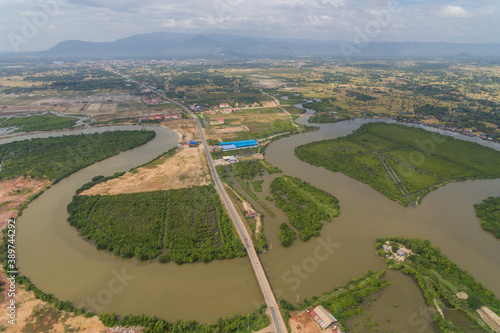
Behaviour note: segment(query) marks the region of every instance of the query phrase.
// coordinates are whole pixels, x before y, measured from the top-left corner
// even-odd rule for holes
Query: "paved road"
[[[196,122],[204,148],[210,170],[219,193],[232,219],[238,234],[245,247],[260,288],[267,306],[271,314],[271,319],[276,329],[276,333],[286,333],[287,329],[276,299],[274,295],[260,260],[256,252],[251,238],[245,226],[245,222],[243,221],[229,197],[222,182],[217,173],[210,152],[200,121],[187,107],[180,103],[167,97],[166,95],[156,92],[156,94],[177,105],[194,118]],[[111,70],[112,72],[125,78],[139,85],[139,83]]]

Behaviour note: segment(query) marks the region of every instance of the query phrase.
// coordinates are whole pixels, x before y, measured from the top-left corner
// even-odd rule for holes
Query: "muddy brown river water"
[[[260,256],[276,294],[292,302],[320,294],[344,283],[349,278],[360,276],[368,270],[382,270],[386,264],[374,254],[374,238],[392,235],[429,239],[445,254],[495,293],[500,296],[500,241],[482,230],[475,215],[473,205],[490,196],[500,196],[500,180],[479,180],[449,184],[429,194],[417,208],[405,208],[383,196],[366,185],[343,175],[299,161],[294,155],[294,148],[304,143],[347,135],[366,121],[362,119],[321,126],[321,130],[289,137],[275,141],[266,149],[266,159],[289,175],[298,177],[336,196],[340,200],[341,215],[332,222],[325,224],[320,236],[307,242],[297,241],[288,249],[280,248],[278,236],[279,224],[287,219],[284,214],[267,201],[278,217],[264,217],[265,231],[271,249]],[[220,316],[248,313],[263,301],[249,262],[246,258],[178,266],[174,263],[140,262],[134,259],[123,259],[98,250],[79,236],[76,230],[67,223],[66,207],[76,189],[96,175],[109,175],[145,163],[176,144],[177,136],[171,131],[156,127],[157,135],[151,142],[81,170],[58,183],[30,204],[18,220],[17,241],[19,270],[41,289],[60,298],[98,311],[105,310],[122,314],[140,314],[155,315],[167,320],[194,319],[203,322],[215,321]],[[413,281],[398,272],[388,272],[388,278],[394,283],[379,295],[371,306],[373,315],[383,327],[401,332],[434,332],[432,326],[420,311],[426,307],[423,297]],[[263,192],[257,195],[264,201],[270,182],[275,175],[263,176]]]

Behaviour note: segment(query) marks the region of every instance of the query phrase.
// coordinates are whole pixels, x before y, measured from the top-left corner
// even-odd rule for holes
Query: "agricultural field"
[[[473,63],[457,60],[414,61],[406,60],[372,60],[343,63],[329,60],[273,61],[257,61],[253,64],[234,62],[228,64],[223,61],[209,64],[187,64],[180,66],[166,62],[160,64],[155,62],[138,64],[134,61],[112,66],[123,74],[142,83],[140,87],[96,66],[83,64],[41,65],[27,62],[19,66],[0,65],[0,105],[9,107],[3,112],[65,111],[74,113],[85,111],[94,115],[97,122],[102,122],[140,116],[156,110],[173,113],[179,110],[174,105],[147,107],[138,101],[143,97],[153,97],[155,89],[164,91],[166,95],[189,106],[198,105],[202,112],[214,110],[222,103],[228,103],[230,107],[244,112],[258,113],[260,108],[271,108],[265,113],[274,109],[272,97],[276,98],[284,109],[291,114],[301,114],[303,110],[293,105],[303,104],[317,112],[315,122],[337,121],[332,115],[343,118],[358,117],[395,117],[402,121],[421,122],[445,126],[477,134],[484,134],[496,141],[500,136],[498,109],[500,102],[500,66],[483,60]],[[51,97],[55,95],[66,98],[77,97],[70,103],[50,103]],[[119,95],[129,96],[130,101],[112,98]],[[108,95],[109,98],[91,99],[99,95]]]
[[[413,276],[421,289],[427,304],[435,311],[434,320],[441,332],[461,332],[462,330],[477,329],[482,332],[497,332],[500,327],[500,302],[491,291],[487,289],[480,283],[475,281],[472,275],[463,270],[441,253],[439,248],[432,245],[429,241],[415,238],[390,237],[382,239],[377,239],[376,247],[380,256],[385,258],[386,254],[394,256],[397,251],[404,248],[403,260],[396,260],[392,258],[386,259],[388,269],[400,270],[403,274]],[[454,322],[446,315],[447,311],[456,311],[464,315],[466,319],[459,322]],[[389,253],[384,249],[384,245],[390,246]]]
[[[173,261],[179,264],[198,261],[208,262],[214,259],[225,259],[245,255],[245,251],[227,215],[213,186],[204,186],[176,190],[110,195],[75,195],[72,202],[68,205],[69,222],[78,229],[81,235],[95,244],[98,249],[106,249],[124,258],[135,257],[141,260],[152,260],[161,254],[160,263]]]
[[[325,167],[333,172],[342,172],[352,178],[362,181],[389,198],[398,202],[405,206],[414,203],[418,204],[429,191],[449,182],[470,179],[500,178],[500,170],[497,166],[500,162],[500,153],[490,148],[466,141],[459,140],[420,129],[401,125],[380,123],[364,124],[351,135],[336,139],[310,143],[296,148],[296,155],[301,159],[312,164]]]
[[[496,238],[500,238],[500,197],[489,197],[481,203],[474,205],[476,212],[477,217],[481,218],[481,227],[485,230],[493,234]]]
[[[333,218],[339,215],[340,211],[337,199],[326,192],[301,181],[300,179],[288,176],[281,176],[272,180],[271,187],[271,192],[275,200],[276,206],[285,212],[289,219],[290,224],[296,228],[299,232],[299,238],[304,241],[308,241],[312,236],[319,236],[319,231],[323,225],[322,221],[326,221],[331,222]],[[280,227],[280,240],[283,246],[290,246],[295,236],[295,231],[293,231],[293,236],[290,230],[284,227]]]

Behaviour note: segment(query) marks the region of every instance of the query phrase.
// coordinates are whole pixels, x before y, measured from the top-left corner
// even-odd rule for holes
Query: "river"
[[[332,124],[322,124],[320,130],[284,138],[274,142],[266,149],[266,159],[289,175],[298,177],[336,196],[340,201],[341,215],[322,229],[320,237],[304,242],[297,240],[292,247],[285,249],[279,246],[278,227],[287,218],[272,203],[266,202],[277,215],[274,219],[266,215],[264,219],[266,237],[272,248],[260,257],[277,296],[293,302],[322,293],[344,283],[347,279],[361,275],[367,270],[380,270],[385,268],[385,262],[375,255],[374,238],[390,235],[426,238],[441,248],[442,252],[500,296],[500,241],[482,230],[472,205],[490,196],[500,196],[500,180],[478,180],[450,184],[430,193],[417,208],[406,208],[388,199],[364,184],[340,174],[302,162],[294,156],[294,148],[304,143],[347,135],[369,120],[359,119]],[[58,183],[29,205],[18,221],[18,265],[21,273],[27,276],[41,289],[77,305],[89,303],[96,299],[100,310],[113,311],[119,314],[140,314],[155,315],[168,320],[191,319],[206,322],[235,313],[248,313],[263,301],[247,258],[217,261],[206,264],[165,265],[120,258],[96,249],[78,236],[77,231],[67,223],[66,207],[76,189],[96,175],[110,175],[117,171],[124,171],[148,161],[176,144],[177,138],[173,132],[157,128],[157,137],[149,143],[81,170]],[[415,313],[426,307],[423,297],[411,279],[396,272],[390,272],[389,277],[394,283],[373,303],[380,322],[387,316],[391,318],[390,326],[400,331],[412,331],[415,327]],[[274,175],[265,175],[263,192],[257,194],[263,202],[268,192],[268,186]],[[123,269],[135,279],[122,281],[122,285],[112,285]],[[424,331],[433,332],[432,325],[428,325]],[[398,308],[391,307],[398,302]]]
[[[157,136],[146,144],[90,166],[75,173],[55,185],[30,204],[18,219],[17,252],[19,273],[28,276],[34,284],[45,292],[52,293],[62,300],[69,300],[76,306],[82,305],[95,311],[112,311],[118,314],[138,314],[155,315],[168,320],[185,319],[195,319],[203,322],[212,321],[223,315],[249,312],[255,308],[253,304],[262,304],[263,300],[247,258],[185,265],[163,264],[120,258],[112,254],[100,251],[79,236],[77,230],[68,224],[66,208],[76,189],[97,175],[110,175],[118,171],[125,171],[150,160],[177,144],[178,137],[172,130],[150,126],[145,129],[156,129]],[[137,125],[93,129],[100,132],[108,130],[138,130]],[[21,140],[20,136],[6,141]],[[53,133],[59,137],[63,133]],[[51,134],[29,136],[47,136]]]

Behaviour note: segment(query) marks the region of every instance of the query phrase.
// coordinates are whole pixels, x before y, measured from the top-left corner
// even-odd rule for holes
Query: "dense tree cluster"
[[[474,205],[476,211],[476,215],[481,219],[481,227],[485,230],[491,232],[496,238],[500,238],[500,197],[489,197],[481,203]]]
[[[124,258],[136,257],[141,260],[149,260],[159,256],[165,246],[167,253],[159,258],[161,262],[174,261],[178,264],[199,261],[208,262],[214,259],[223,259],[244,256],[246,252],[237,235],[227,215],[213,186],[205,186],[174,190],[114,195],[74,196],[68,207],[69,216],[68,221],[80,231],[81,235],[95,244],[98,249],[106,249]],[[94,178],[93,183],[104,178]]]
[[[290,228],[286,223],[282,223],[280,226],[279,231],[279,236],[280,242],[283,247],[288,247],[292,244],[295,239],[296,241],[296,235],[295,231]]]
[[[105,182],[111,179],[117,178],[126,173],[124,172],[118,172],[110,176],[106,177],[102,175],[97,176],[93,177],[91,181],[81,186],[80,188],[76,190],[76,194],[79,194],[91,188],[100,183],[101,183]]]
[[[326,192],[316,188],[307,183],[301,181],[300,179],[287,176],[281,176],[273,180],[271,184],[271,191],[275,200],[276,206],[284,211],[287,215],[291,224],[299,230],[299,236],[302,240],[307,241],[313,236],[319,236],[319,231],[322,227],[322,220],[330,221],[340,213],[337,199]]]
[[[47,178],[57,181],[62,179],[74,172],[94,163],[108,158],[121,152],[143,144],[155,137],[155,131],[118,131],[90,134],[71,135],[62,137],[40,138],[9,143],[0,145],[0,158],[2,162],[2,169],[0,173],[0,179],[8,179],[21,176],[30,176],[36,178]]]
[[[438,117],[440,116],[447,115],[450,111],[450,109],[446,107],[429,104],[425,104],[420,106],[415,106],[414,111],[417,114],[426,115],[430,115]]]
[[[245,180],[251,180],[257,176],[263,175],[264,167],[260,162],[260,160],[251,160],[253,161],[242,162],[232,165],[231,168],[235,176],[239,177]]]
[[[106,327],[120,326],[124,327],[137,326],[145,327],[144,333],[237,333],[249,333],[257,331],[270,325],[269,319],[265,313],[266,306],[263,305],[248,315],[235,315],[230,317],[220,318],[214,324],[200,324],[195,321],[183,320],[178,320],[172,323],[166,321],[153,316],[149,317],[145,315],[127,315],[120,319],[113,313],[102,312],[99,318]]]
[[[163,262],[174,261],[178,264],[199,261],[208,262],[214,259],[224,259],[244,256],[246,252],[244,247],[237,235],[230,219],[227,215],[214,187],[210,186],[196,187],[187,189],[171,190],[168,197],[166,223],[165,246],[169,252],[159,259]]]
[[[73,200],[68,206],[69,217],[68,221],[79,230],[81,235],[95,243],[97,249],[106,249],[122,257],[127,258],[135,256],[141,260],[153,259],[161,253],[164,221],[165,207],[167,192],[163,191],[153,192],[99,196],[74,196]]]

